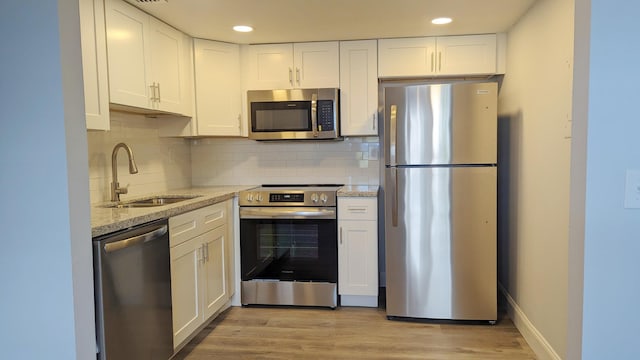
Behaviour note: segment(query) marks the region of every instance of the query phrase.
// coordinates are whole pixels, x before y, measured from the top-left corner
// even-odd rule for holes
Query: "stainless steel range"
[[[341,185],[264,185],[259,188],[241,192],[239,203],[240,207],[241,299],[242,304],[320,306],[335,308],[337,304],[337,237],[336,192]]]

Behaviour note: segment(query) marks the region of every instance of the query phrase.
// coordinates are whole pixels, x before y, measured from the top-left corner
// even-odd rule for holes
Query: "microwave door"
[[[306,101],[290,101],[286,102],[269,102],[251,103],[252,130],[255,132],[272,132],[295,131],[312,131],[311,112],[312,114],[311,103]]]

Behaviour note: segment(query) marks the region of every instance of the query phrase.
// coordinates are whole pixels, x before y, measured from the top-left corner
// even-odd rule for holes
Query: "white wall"
[[[573,44],[573,0],[539,0],[508,33],[507,70],[500,93],[499,128],[500,137],[499,166],[500,170],[499,221],[500,280],[511,302],[509,308],[515,323],[541,359],[566,357],[567,348],[568,248],[570,156]]]
[[[78,2],[73,0],[5,1],[0,3],[0,31],[5,35],[0,40],[2,66],[0,70],[0,106],[2,113],[0,124],[0,216],[3,226],[0,256],[0,346],[3,359],[95,359],[92,263],[85,128],[79,29]]]
[[[582,352],[582,359],[640,359],[638,340],[640,332],[640,312],[637,307],[640,296],[640,236],[640,209],[624,209],[625,174],[627,169],[640,169],[640,125],[637,89],[640,82],[640,44],[638,37],[640,26],[637,16],[640,12],[640,3],[634,1],[616,0],[591,0],[589,72],[585,75],[589,80],[588,114],[586,166],[586,189],[584,255],[584,298]],[[588,6],[588,1],[578,0],[582,7]]]
[[[118,164],[118,180],[121,186],[128,186],[128,194],[121,195],[121,200],[150,193],[154,193],[183,188],[191,186],[191,153],[189,140],[176,138],[159,138],[158,133],[159,121],[169,121],[164,119],[147,118],[143,115],[118,112],[111,112],[111,130],[106,132],[98,131],[88,131],[89,172],[91,203],[98,203],[110,200],[110,185],[112,180],[111,157],[114,146],[122,141],[131,147],[139,172],[135,174],[129,174],[126,150],[120,149],[117,156]]]
[[[245,139],[216,139],[194,140],[192,147],[192,157],[193,185],[228,185],[232,184],[249,185],[270,184],[323,183],[374,185],[379,184],[379,145],[377,136],[369,138],[350,138],[343,141],[314,142],[261,142]]]

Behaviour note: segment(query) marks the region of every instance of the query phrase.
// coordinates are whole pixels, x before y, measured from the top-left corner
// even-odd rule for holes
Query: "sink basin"
[[[103,206],[109,208],[127,208],[150,207],[154,207],[172,204],[191,199],[201,196],[199,195],[164,195],[162,196],[155,196],[147,198],[137,200],[133,200],[110,204]]]

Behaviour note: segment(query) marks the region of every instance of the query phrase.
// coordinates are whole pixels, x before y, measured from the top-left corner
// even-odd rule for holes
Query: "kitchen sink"
[[[150,207],[154,207],[167,205],[176,203],[187,200],[193,199],[201,195],[163,195],[161,196],[154,196],[136,200],[132,200],[109,204],[103,207],[110,208],[127,208]]]

